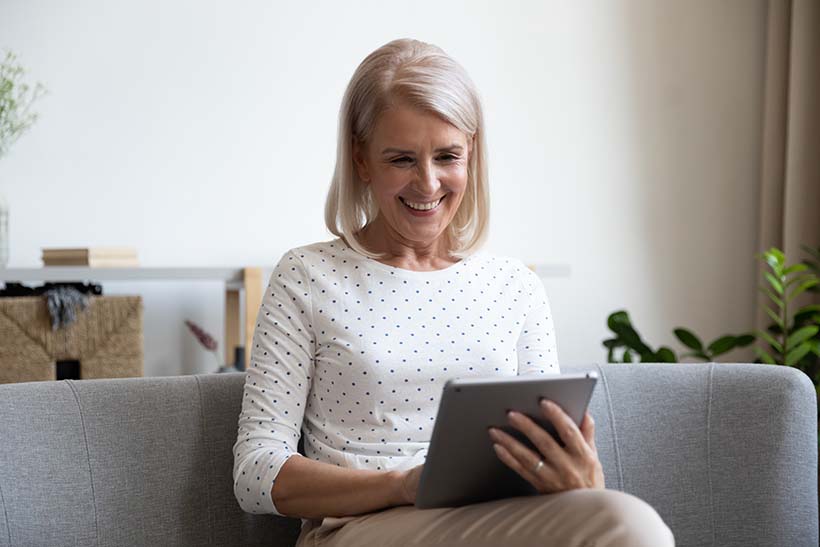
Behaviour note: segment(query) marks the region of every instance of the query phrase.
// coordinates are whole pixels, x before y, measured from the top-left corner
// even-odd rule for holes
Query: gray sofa
[[[242,513],[232,491],[232,456],[244,378],[242,373],[212,375],[23,383],[0,386],[0,546],[291,546],[301,525],[298,519]],[[818,544],[817,415],[815,390],[806,375],[788,367],[747,364],[609,364],[564,366],[564,371],[597,368],[601,377],[590,406],[597,427],[597,441],[608,487],[631,492],[653,505],[675,533],[678,546],[814,546]]]

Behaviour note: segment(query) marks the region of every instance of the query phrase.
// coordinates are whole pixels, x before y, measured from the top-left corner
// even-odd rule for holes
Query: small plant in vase
[[[46,92],[45,88],[41,83],[37,83],[32,87],[22,80],[26,70],[16,62],[16,55],[8,50],[4,58],[0,59],[0,158],[6,156],[10,147],[38,118],[38,114],[31,111],[30,107],[38,98]],[[7,267],[9,255],[9,207],[5,195],[0,191],[0,267]]]
[[[218,343],[215,338],[197,324],[190,320],[186,320],[185,324],[203,347],[214,355],[217,365],[217,373],[228,372],[241,372],[242,370],[238,367],[242,365],[241,357],[244,353],[244,348],[237,348],[237,363],[234,365],[223,364],[219,356],[218,347]]]

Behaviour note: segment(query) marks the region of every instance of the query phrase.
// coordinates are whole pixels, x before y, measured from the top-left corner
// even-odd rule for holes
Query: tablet
[[[539,405],[540,398],[544,397],[555,402],[580,426],[597,380],[596,371],[556,374],[542,376],[482,377],[449,379],[444,385],[428,451],[421,475],[415,503],[416,508],[452,507],[509,497],[539,494],[535,488],[499,459],[492,447],[492,441],[487,432],[488,425],[498,427],[538,453],[527,437],[509,424],[506,415],[508,408],[525,414],[538,423],[563,445],[553,426],[545,417]]]

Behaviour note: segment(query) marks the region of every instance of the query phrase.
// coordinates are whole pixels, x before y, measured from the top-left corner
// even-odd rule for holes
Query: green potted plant
[[[688,329],[678,327],[673,331],[679,341],[692,351],[680,357],[693,357],[699,360],[710,362],[716,357],[737,347],[745,347],[757,341],[761,344],[754,348],[757,363],[776,364],[795,367],[804,372],[811,380],[820,399],[820,304],[810,304],[795,309],[794,299],[806,292],[820,292],[820,248],[815,249],[804,245],[801,247],[810,257],[799,264],[787,265],[784,252],[774,247],[756,256],[769,267],[763,274],[764,284],[758,288],[770,301],[762,306],[772,322],[766,329],[739,335],[724,335],[706,345]],[[631,362],[637,357],[642,362],[680,362],[673,349],[663,346],[654,351],[639,335],[625,310],[619,310],[609,315],[607,323],[614,336],[603,341],[603,346],[608,349],[608,362]]]
[[[641,337],[633,325],[626,310],[617,310],[608,317],[607,324],[614,335],[611,339],[603,340],[603,345],[608,349],[608,362],[632,362],[636,357],[641,362],[678,363],[680,358],[692,357],[699,360],[707,362],[713,361],[716,357],[737,347],[744,347],[753,343],[756,337],[752,334],[726,335],[717,338],[706,346],[691,330],[681,327],[675,328],[673,332],[678,340],[691,351],[678,356],[673,349],[663,346],[654,351]],[[615,355],[620,350],[620,361]]]
[[[773,322],[765,331],[757,331],[757,335],[765,345],[755,348],[756,353],[762,362],[770,364],[781,364],[798,368],[809,376],[815,384],[816,389],[820,389],[820,336],[820,305],[813,304],[794,309],[793,301],[801,294],[810,290],[816,291],[820,282],[816,272],[818,267],[817,263],[810,260],[787,267],[784,253],[774,247],[757,256],[766,263],[770,271],[764,271],[765,284],[758,289],[769,298],[769,304],[764,306],[764,310]],[[820,251],[802,246],[814,258],[820,257]]]

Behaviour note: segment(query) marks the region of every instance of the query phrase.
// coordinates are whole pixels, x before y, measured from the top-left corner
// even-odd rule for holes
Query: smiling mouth
[[[435,209],[441,204],[446,197],[446,195],[435,201],[427,203],[419,203],[407,201],[403,198],[399,196],[399,200],[407,207],[414,210],[421,211],[427,211]]]

